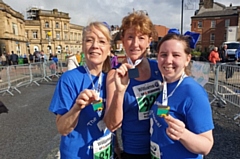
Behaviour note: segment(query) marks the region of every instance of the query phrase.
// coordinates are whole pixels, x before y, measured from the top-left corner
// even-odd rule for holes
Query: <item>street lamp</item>
[[[51,55],[51,37],[52,33],[49,31],[47,32],[48,38],[49,45],[48,43],[49,47],[47,48],[49,48],[49,52]]]
[[[182,0],[181,9],[181,34],[183,34],[183,12],[184,0]]]

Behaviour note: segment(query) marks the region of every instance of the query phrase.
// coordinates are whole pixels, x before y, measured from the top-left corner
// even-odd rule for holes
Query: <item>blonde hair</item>
[[[92,22],[83,29],[82,38],[83,43],[84,43],[84,39],[86,35],[86,32],[93,29],[97,29],[97,30],[101,31],[106,38],[109,43],[110,46],[111,44],[111,42],[112,38],[110,30],[107,25],[106,23],[100,22]],[[110,58],[108,55],[104,62],[102,68],[103,72],[107,72],[111,69],[111,65]],[[110,52],[110,48],[109,46],[109,50]],[[83,47],[84,49],[84,44]]]

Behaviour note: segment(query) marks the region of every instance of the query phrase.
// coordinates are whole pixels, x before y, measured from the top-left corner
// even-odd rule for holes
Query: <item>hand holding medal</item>
[[[82,91],[77,98],[76,101],[77,108],[80,110],[85,108],[88,105],[97,100],[98,100],[99,97],[98,97],[97,93],[93,90],[86,89]]]

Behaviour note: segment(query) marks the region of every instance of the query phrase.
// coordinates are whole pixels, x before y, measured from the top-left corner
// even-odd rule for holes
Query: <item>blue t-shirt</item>
[[[185,123],[186,129],[196,134],[200,134],[213,129],[214,128],[211,108],[207,94],[203,87],[198,84],[193,78],[189,77],[185,77],[181,84],[177,88],[172,95],[168,99],[168,106],[170,106],[170,110],[169,114],[175,118],[180,120]],[[151,134],[151,148],[152,154],[156,154],[161,154],[161,159],[172,159],[177,157],[179,159],[202,159],[202,155],[192,153],[185,148],[179,141],[170,139],[166,133],[166,129],[168,126],[164,119],[158,116],[157,115],[157,111],[158,107],[157,103],[162,103],[162,93],[161,93],[152,107],[150,114],[150,118],[151,126],[150,130]],[[168,95],[174,90],[178,83],[178,81],[168,84],[167,85],[167,93]],[[160,153],[159,153],[158,148],[160,148]]]
[[[102,129],[103,121],[104,111],[94,111],[93,106],[90,104],[83,109],[80,113],[77,125],[73,131],[66,136],[61,136],[60,149],[61,155],[61,159],[93,159],[93,142],[104,136],[111,136],[110,130],[106,129]],[[68,112],[72,107],[81,91],[85,89],[93,89],[91,81],[86,71],[83,66],[82,66],[75,69],[65,72],[61,77],[58,82],[50,105],[49,110],[54,113],[62,115]],[[103,100],[105,106],[106,90],[106,75],[104,72],[102,75],[102,85],[100,93],[100,96]],[[98,80],[100,78],[92,75],[91,76],[96,88],[97,88]],[[105,138],[105,143],[110,141]]]
[[[123,111],[122,132],[122,136],[123,146],[124,152],[132,154],[146,154],[150,153],[150,135],[149,130],[150,126],[149,117],[149,111],[152,105],[159,94],[161,90],[160,84],[161,86],[162,77],[157,64],[156,60],[148,60],[151,68],[151,76],[148,80],[144,81],[138,81],[132,78],[126,91],[124,97]]]

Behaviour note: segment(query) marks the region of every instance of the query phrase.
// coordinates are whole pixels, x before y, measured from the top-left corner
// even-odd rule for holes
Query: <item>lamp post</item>
[[[48,43],[49,47],[48,46],[49,49],[49,53],[51,53],[51,35],[52,35],[50,31],[47,32],[48,38],[49,45]]]
[[[183,34],[183,12],[184,0],[182,0],[181,7],[181,34]]]

